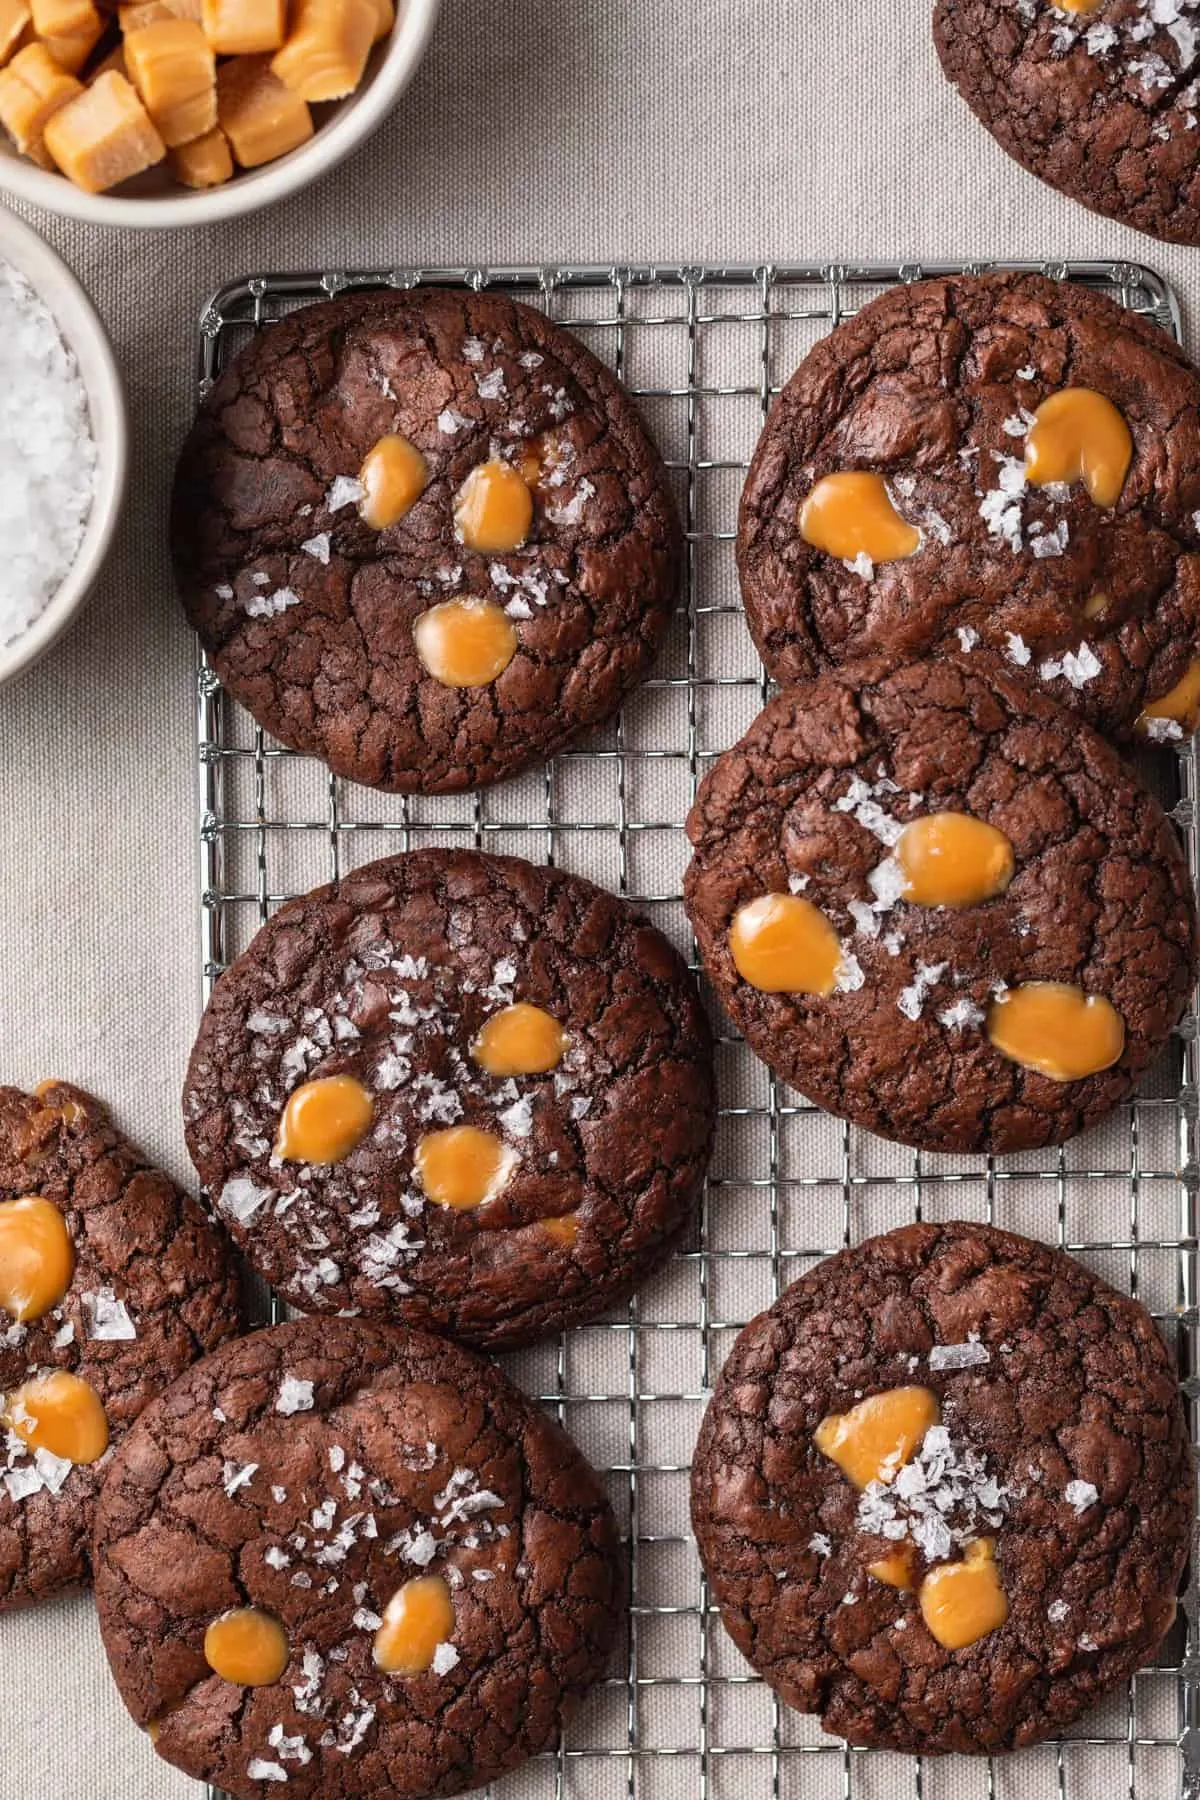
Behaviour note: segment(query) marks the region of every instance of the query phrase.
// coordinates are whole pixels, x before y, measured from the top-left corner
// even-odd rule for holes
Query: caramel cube
[[[63,174],[87,192],[99,193],[133,177],[163,159],[167,149],[132,85],[119,74],[110,70],[53,114],[45,130],[46,147]]]
[[[86,30],[96,23],[102,25],[96,7],[88,0],[30,0],[35,33],[43,39],[61,35],[73,36]]]
[[[199,23],[176,19],[156,22],[127,35],[124,45],[128,74],[164,143],[172,148],[209,133],[217,123],[216,62]]]
[[[70,73],[77,74],[83,69],[105,29],[104,18],[91,0],[30,0],[34,30],[59,65]]]
[[[393,0],[375,0],[375,7],[377,16],[373,41],[378,42],[390,34],[394,26],[396,15]]]
[[[213,50],[219,55],[259,54],[279,50],[285,42],[287,22],[287,0],[202,0],[201,20],[205,34]]]
[[[44,168],[51,169],[55,164],[44,142],[45,129],[57,111],[83,93],[82,85],[57,63],[43,44],[35,42],[20,50],[0,72],[0,123],[12,138],[18,150]]]
[[[219,122],[230,143],[235,159],[242,167],[251,168],[285,155],[313,135],[314,125],[307,103],[276,78],[266,57],[232,59],[219,67],[217,81]]]
[[[6,64],[22,46],[31,31],[31,9],[25,0],[0,0],[0,67]]]
[[[274,58],[271,66],[278,79],[309,103],[340,100],[359,86],[375,35],[378,21],[376,0],[294,0],[292,24],[285,46]]]
[[[228,141],[220,128],[216,128],[187,144],[172,149],[169,156],[170,169],[175,178],[184,186],[195,189],[202,189],[218,186],[229,180],[234,172],[234,164]]]
[[[124,36],[151,24],[170,19],[186,19],[199,23],[201,16],[201,0],[133,0],[127,4],[117,6],[118,23]]]
[[[103,31],[103,22],[98,20],[98,29],[89,27],[78,33],[62,34],[45,37],[42,41],[58,63],[70,73],[78,75],[83,71]]]

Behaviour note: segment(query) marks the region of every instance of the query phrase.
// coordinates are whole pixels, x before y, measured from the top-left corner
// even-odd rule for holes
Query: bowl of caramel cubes
[[[0,0],[0,188],[30,203],[94,223],[158,227],[208,223],[257,210],[311,184],[374,130],[396,103],[421,58],[440,0],[70,0]]]

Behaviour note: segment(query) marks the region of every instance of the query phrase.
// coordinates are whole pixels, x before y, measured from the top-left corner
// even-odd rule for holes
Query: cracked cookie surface
[[[1149,1659],[1172,1621],[1193,1518],[1190,1456],[1174,1370],[1149,1314],[1070,1258],[1038,1243],[979,1224],[908,1226],[823,1261],[742,1332],[729,1355],[701,1430],[692,1472],[692,1511],[700,1551],[727,1629],[742,1652],[790,1706],[821,1714],[823,1728],[856,1744],[916,1752],[985,1752],[1026,1746],[1063,1729],[1100,1696]],[[914,1383],[937,1397],[943,1440],[911,1461],[906,1500],[892,1487],[860,1492],[812,1440],[821,1421],[871,1396]],[[867,1573],[871,1560],[906,1547],[915,1580],[985,1532],[991,1537],[1008,1617],[969,1646],[947,1651],[927,1629],[916,1597]]]
[[[977,642],[994,649],[1029,680],[1112,736],[1129,737],[1146,705],[1171,692],[1200,653],[1200,377],[1163,332],[1099,294],[1034,275],[941,279],[897,288],[867,306],[813,349],[776,401],[753,460],[740,507],[738,561],[749,627],[774,679],[789,684],[863,655],[886,655],[897,661]],[[1115,507],[1098,507],[1083,484],[1036,488],[1025,479],[1026,438],[1037,409],[1052,395],[1079,388],[1098,391],[1118,409],[1133,439],[1132,458]],[[799,509],[822,478],[847,469],[875,472],[887,482],[893,505],[921,535],[920,548],[904,559],[854,567],[803,539]]]
[[[238,1290],[225,1240],[194,1201],[147,1161],[116,1129],[102,1103],[71,1085],[51,1081],[34,1094],[0,1086],[0,1204],[40,1196],[60,1213],[74,1258],[68,1286],[53,1308],[23,1323],[0,1311],[0,1394],[10,1395],[30,1379],[60,1370],[86,1383],[105,1408],[110,1445],[118,1445],[135,1418],[179,1373],[238,1329]],[[88,1580],[93,1513],[109,1459],[71,1464],[29,1446],[9,1430],[0,1478],[0,1610],[28,1604]]]
[[[600,1482],[571,1441],[494,1367],[423,1333],[332,1319],[295,1322],[253,1334],[198,1365],[144,1416],[112,1465],[98,1521],[97,1599],[104,1641],[122,1697],[139,1724],[156,1728],[158,1752],[173,1764],[246,1800],[257,1800],[283,1781],[296,1800],[430,1800],[480,1786],[547,1746],[604,1667],[616,1630],[619,1590],[615,1525]],[[391,1597],[408,1581],[442,1582],[448,1634],[420,1672],[388,1675],[376,1662],[374,1644]],[[214,1619],[247,1606],[264,1612],[284,1628],[288,1661],[278,1679],[247,1687],[215,1674],[205,1656],[206,1630]]]
[[[1195,970],[1195,914],[1188,873],[1176,836],[1160,807],[1101,738],[981,652],[891,670],[882,659],[857,664],[780,694],[705,778],[687,825],[695,853],[685,880],[685,902],[716,992],[753,1049],[776,1073],[826,1109],[896,1141],[931,1150],[1008,1152],[1063,1141],[1099,1120],[1127,1096],[1184,1011]],[[1124,1023],[1124,1047],[1114,1066],[1063,1082],[1002,1056],[987,1036],[988,1011],[1003,989],[1033,983],[1063,983],[1108,1000]],[[967,814],[1003,832],[1013,848],[1014,870],[1006,890],[962,910],[912,904],[896,889],[893,847],[911,820],[944,813]],[[791,891],[819,908],[842,943],[843,973],[832,993],[762,992],[739,975],[728,937],[738,909],[764,894]]]
[[[933,35],[944,70],[978,118],[1012,157],[1050,185],[1096,211],[1164,240],[1200,244],[1200,169],[1197,165],[1196,133],[1200,116],[1200,5],[1185,0],[1101,0],[1072,14],[1044,0],[937,0]]]
[[[581,342],[530,308],[493,295],[430,290],[349,297],[302,310],[264,332],[225,370],[204,402],[178,464],[171,534],[178,585],[187,613],[227,688],[285,745],[321,756],[337,774],[389,791],[438,792],[489,784],[551,756],[580,732],[608,718],[653,662],[675,603],[680,563],[679,530],[662,463],[624,389]],[[468,598],[500,608],[500,630],[515,632],[515,654],[496,678],[468,688],[442,685],[418,655],[415,623],[440,603]],[[535,446],[543,458],[527,539],[509,553],[468,550],[457,533],[455,501],[472,471],[491,459],[518,466]],[[428,482],[405,516],[381,531],[360,518],[354,485],[371,448],[392,433],[405,437],[424,460]]]
[[[707,1162],[715,1113],[710,1032],[691,974],[665,938],[614,896],[562,871],[483,853],[433,849],[382,860],[281,909],[217,985],[191,1059],[183,1103],[189,1150],[218,1210],[257,1269],[302,1310],[384,1312],[476,1344],[496,1347],[529,1341],[607,1309],[658,1264],[694,1210]],[[306,1083],[339,1076],[354,1078],[368,1096],[370,1127],[344,1160],[324,1165],[281,1160],[274,1152],[288,1099]],[[461,1208],[427,1199],[416,1174],[421,1143],[462,1126],[484,1132],[508,1171],[502,1189],[480,1206]],[[477,1059],[481,1031],[514,1008],[537,1007],[566,1037],[539,1073],[491,1074]]]

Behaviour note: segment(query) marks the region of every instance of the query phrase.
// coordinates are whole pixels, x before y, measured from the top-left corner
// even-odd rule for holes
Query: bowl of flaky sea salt
[[[121,381],[106,334],[87,296],[63,262],[35,232],[0,207],[0,683],[38,659],[66,627],[93,587],[110,545],[125,497],[127,430]]]

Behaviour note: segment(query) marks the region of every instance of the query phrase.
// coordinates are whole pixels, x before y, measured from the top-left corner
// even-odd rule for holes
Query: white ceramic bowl
[[[122,382],[106,332],[85,292],[65,264],[37,233],[0,205],[0,258],[22,273],[50,310],[67,345],[74,352],[87,393],[92,431],[97,447],[96,487],[88,522],[74,565],[43,612],[10,644],[0,647],[0,683],[32,664],[47,651],[79,610],[94,585],[111,544],[124,502],[127,472],[127,421]]]
[[[34,205],[93,224],[163,228],[204,225],[253,212],[307,187],[347,156],[391,111],[414,74],[437,16],[440,0],[398,0],[396,24],[390,36],[375,49],[360,88],[343,102],[317,109],[318,130],[308,142],[276,162],[237,175],[219,188],[195,191],[179,187],[162,169],[149,171],[117,194],[88,195],[59,174],[42,170],[18,154],[6,135],[0,130],[0,188]]]

